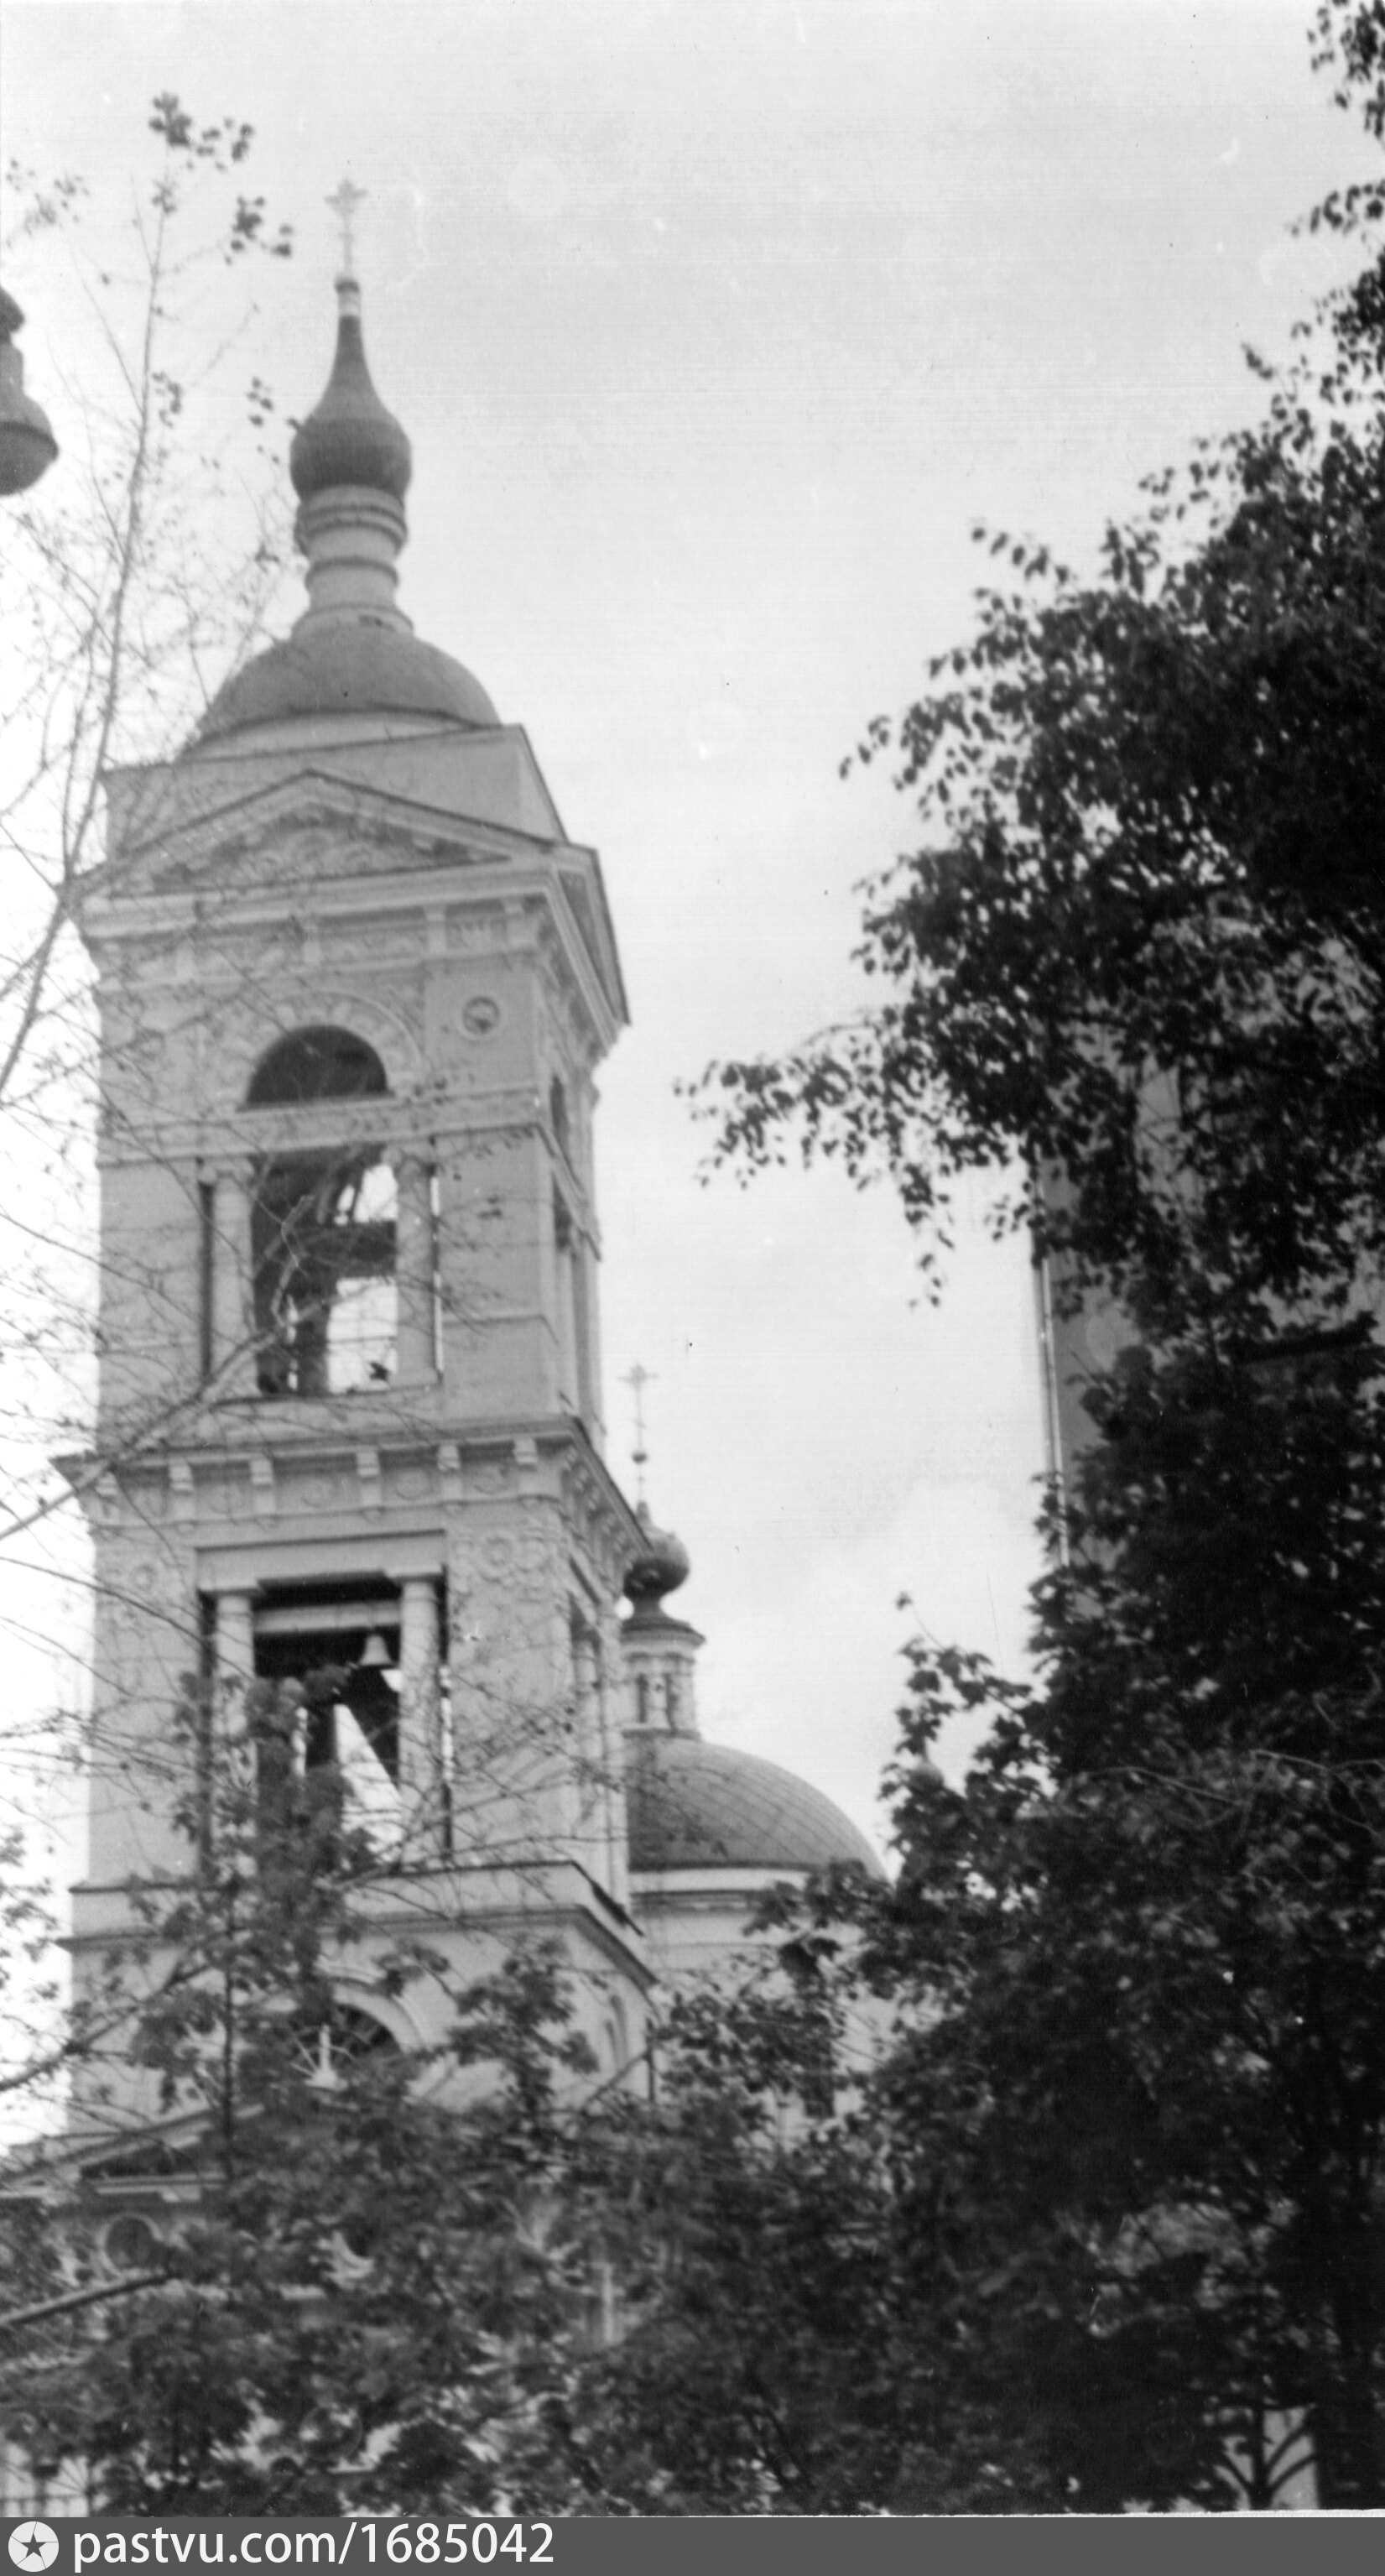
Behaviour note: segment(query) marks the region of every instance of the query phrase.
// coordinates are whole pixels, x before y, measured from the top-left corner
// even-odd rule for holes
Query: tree
[[[921,2020],[906,2002],[894,2045],[876,2065],[852,2045],[863,1963],[879,1984],[889,1981],[877,1904],[866,1883],[848,1871],[822,1884],[808,1904],[787,1887],[765,1901],[762,1928],[776,1935],[755,1976],[737,1989],[678,1997],[660,2039],[655,2103],[625,2105],[599,2141],[603,2185],[620,2217],[619,2339],[587,2367],[580,2390],[580,2446],[597,2488],[642,2512],[796,2515],[1067,2510],[1071,2489],[1033,2394],[1007,2403],[1005,2372],[975,2325],[977,2229],[991,2224],[985,2196],[969,2198],[961,2167],[976,2096],[954,2081],[938,2089],[925,2123],[910,2069]],[[989,2303],[1005,2322],[1012,2357],[1036,2350],[1035,2317],[1026,2302],[1011,2308],[997,2255]]]
[[[584,2487],[583,2469],[566,2458],[569,2400],[588,2355],[600,2282],[598,2204],[579,2144],[591,2058],[570,2026],[556,1964],[538,1948],[455,1993],[446,2040],[431,2050],[394,2046],[382,2018],[336,2001],[333,1983],[361,1936],[379,1854],[347,1818],[342,1778],[330,1764],[304,1775],[266,1758],[315,1707],[328,1708],[344,1677],[324,1670],[295,1690],[256,1686],[244,1733],[181,1820],[202,1860],[178,1887],[142,1891],[142,1939],[124,1961],[122,2048],[150,2077],[149,2117],[106,2124],[91,2110],[69,2135],[12,2158],[6,2178],[4,2433],[31,2456],[65,2464],[113,2510],[131,2512],[556,2511]],[[375,1960],[377,2013],[445,1970],[420,1942]]]
[[[710,1989],[675,1998],[659,2043],[657,2101],[628,2107],[602,2145],[606,2186],[625,2219],[617,2276],[621,2330],[613,2348],[590,2365],[583,2387],[583,2446],[603,2485],[644,2513],[848,2514],[889,2500],[899,2465],[898,2345],[891,2296],[888,2172],[868,2126],[834,2078],[847,1985],[829,1959],[801,1960],[786,1980],[773,1953],[738,1990]]]
[[[1118,1306],[1128,1347],[1085,1368],[1089,1436],[1048,1516],[1048,1571],[1036,1597],[1040,1686],[1007,1691],[976,1662],[919,1647],[896,1787],[904,1875],[880,1904],[872,1973],[933,2007],[897,2053],[881,2103],[916,2187],[918,2299],[1001,2451],[1028,2427],[1039,2488],[1084,2504],[1269,2501],[1310,2436],[1322,2502],[1375,2505],[1385,2499],[1385,2171],[1382,1603],[1375,1536],[1384,1502],[1380,1355],[1385,937],[1378,864],[1385,623],[1384,261],[1375,243],[1385,192],[1378,184],[1330,199],[1313,220],[1363,233],[1368,264],[1306,327],[1257,424],[1150,482],[1139,519],[1107,531],[1097,579],[1081,581],[1036,546],[986,536],[1022,584],[981,592],[973,642],[932,664],[927,694],[866,734],[861,759],[893,752],[921,834],[867,912],[862,953],[881,996],[861,1020],[790,1057],[721,1067],[721,1153],[756,1165],[800,1144],[898,1185],[933,1274],[956,1175],[989,1169],[1008,1192],[1000,1222],[1030,1229],[1068,1334],[1097,1301]],[[1326,0],[1314,39],[1375,135],[1385,133],[1385,14]],[[942,1789],[921,1761],[958,1699],[993,1723],[964,1791]]]
[[[871,2110],[840,2085],[850,1984],[836,1933],[792,1938],[735,1992],[710,1986],[676,2002],[657,2045],[657,2088],[597,2084],[553,1955],[538,1944],[454,1990],[432,2046],[392,2042],[417,1987],[448,1982],[445,1962],[423,1939],[368,1945],[381,1854],[351,1822],[344,1778],[331,1764],[300,1773],[289,1757],[294,1736],[332,1705],[345,1676],[325,1669],[288,1688],[261,1685],[180,1817],[195,1864],[181,1880],[139,1890],[140,1934],[112,1972],[122,2059],[146,2070],[144,2113],[89,2082],[80,2121],[8,2160],[0,2237],[0,2432],[60,2486],[123,2512],[792,2513],[878,2509],[920,2474],[910,2446],[925,2360],[895,2286],[899,2198]],[[200,1746],[218,1721],[190,1695],[182,1723]],[[948,2460],[946,2498],[966,2504],[972,2485]],[[339,2001],[343,1961],[359,2004]]]
[[[146,165],[121,208],[96,204],[77,174],[45,179],[8,164],[7,272],[38,316],[52,317],[70,373],[44,385],[61,430],[61,462],[29,504],[7,507],[0,603],[7,648],[0,803],[6,926],[0,945],[0,1127],[10,1179],[3,1240],[5,1375],[0,1532],[6,1566],[4,1609],[16,1682],[4,1737],[13,1828],[33,1850],[77,1760],[116,1760],[115,1746],[93,1747],[83,1717],[81,1545],[70,1525],[71,1486],[53,1456],[87,1437],[95,1375],[94,1142],[102,1110],[89,966],[79,932],[103,859],[102,775],[112,763],[163,753],[190,730],[217,682],[257,639],[287,550],[267,447],[274,398],[237,354],[251,306],[246,271],[289,254],[291,235],[247,189],[253,129],[233,116],[200,123],[172,92],[150,103]],[[52,1995],[23,1973],[7,1980],[6,2090],[53,2071]],[[243,441],[227,437],[227,399],[246,424]],[[34,1708],[44,1685],[63,1705]]]

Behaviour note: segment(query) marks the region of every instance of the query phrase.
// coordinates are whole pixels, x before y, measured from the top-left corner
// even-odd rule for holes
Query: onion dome
[[[885,1876],[881,1862],[865,1835],[819,1790],[773,1762],[685,1734],[632,1732],[626,1736],[626,1793],[630,1868],[636,1873],[704,1873],[724,1868],[811,1872],[837,1864],[855,1864],[877,1881]]]
[[[680,1587],[690,1573],[690,1559],[686,1549],[676,1535],[654,1528],[646,1503],[642,1499],[635,1510],[644,1534],[645,1544],[626,1572],[624,1589],[636,1612],[656,1613],[665,1595]]]
[[[0,497],[10,497],[30,488],[54,461],[59,451],[43,409],[24,392],[24,364],[22,354],[12,344],[14,333],[22,326],[24,315],[18,303],[0,287]]]
[[[301,502],[330,487],[349,486],[380,491],[402,503],[411,478],[412,452],[406,432],[376,394],[366,361],[362,331],[359,288],[354,279],[343,277],[337,281],[339,316],[334,366],[323,397],[295,434],[290,451],[290,476]]]
[[[252,731],[293,721],[340,717],[408,719],[494,729],[501,721],[488,695],[470,672],[450,656],[416,638],[396,599],[398,557],[408,537],[403,501],[411,473],[410,440],[375,392],[364,356],[358,285],[346,275],[336,281],[339,312],[335,362],[322,399],[294,436],[289,467],[299,499],[296,538],[304,557],[308,606],[286,639],[259,653],[223,685],[205,715],[190,748],[195,753]]]

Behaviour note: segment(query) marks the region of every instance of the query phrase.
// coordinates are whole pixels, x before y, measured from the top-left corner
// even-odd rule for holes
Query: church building
[[[396,597],[411,447],[370,382],[356,280],[343,276],[331,381],[291,446],[308,603],[291,632],[232,676],[177,759],[111,776],[107,859],[84,925],[97,966],[102,1055],[100,1388],[96,1454],[79,1472],[95,1550],[95,1715],[88,1874],[75,1893],[74,1964],[80,1994],[131,1931],[131,1882],[173,1881],[191,1865],[184,1820],[208,1746],[177,1717],[190,1698],[231,1731],[249,1686],[332,1665],[349,1676],[333,1709],[302,1718],[291,1760],[338,1765],[348,1805],[385,1857],[369,1903],[381,1946],[420,1930],[452,1967],[474,1976],[536,1932],[561,1945],[580,2021],[606,2078],[640,2066],[658,1981],[727,1964],[759,1887],[840,1858],[879,1871],[869,1845],[824,1797],[775,1766],[702,1741],[694,1707],[697,1632],[663,1606],[688,1571],[685,1553],[629,1504],[605,1463],[593,1161],[594,1071],[626,1022],[626,994],[597,854],[567,835],[522,726],[502,720],[472,673],[415,634]],[[366,1955],[341,1961],[341,2007],[426,2041],[427,1993],[382,2003]]]

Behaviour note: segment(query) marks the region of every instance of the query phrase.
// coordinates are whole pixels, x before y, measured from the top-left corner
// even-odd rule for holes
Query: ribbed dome
[[[501,722],[481,684],[458,662],[399,627],[363,620],[303,624],[299,631],[255,657],[217,693],[195,737],[199,745],[254,725],[295,717],[347,713],[415,713],[483,728]]]
[[[290,450],[290,476],[301,501],[336,485],[380,490],[402,502],[412,471],[411,445],[404,429],[376,395],[366,360],[354,281],[342,280],[338,289],[342,297],[333,370],[322,398],[296,432]]]
[[[630,1867],[637,1872],[688,1872],[737,1867],[807,1871],[855,1861],[877,1880],[885,1874],[869,1841],[823,1793],[772,1762],[689,1736],[649,1732],[628,1734],[626,1782]]]

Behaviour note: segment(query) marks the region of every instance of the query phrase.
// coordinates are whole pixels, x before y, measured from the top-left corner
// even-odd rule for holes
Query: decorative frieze
[[[514,1583],[528,1596],[536,1585],[564,1585],[563,1566],[580,1567],[595,1589],[617,1593],[633,1541],[627,1512],[599,1463],[570,1439],[522,1433],[470,1443],[455,1439],[360,1440],[326,1455],[320,1437],[305,1451],[291,1408],[278,1408],[270,1437],[249,1437],[255,1408],[246,1408],[246,1446],[139,1459],[119,1473],[107,1469],[83,1486],[88,1514],[103,1529],[174,1527],[181,1534],[269,1530],[286,1541],[308,1535],[314,1522],[337,1533],[353,1517],[380,1531],[416,1532],[451,1522],[471,1579],[488,1590]],[[78,1484],[90,1473],[73,1460],[68,1471]]]

